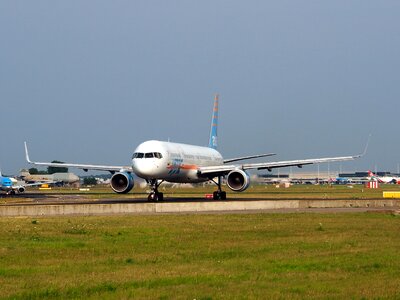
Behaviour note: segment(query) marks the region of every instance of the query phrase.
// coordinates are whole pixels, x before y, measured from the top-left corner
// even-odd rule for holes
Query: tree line
[[[46,174],[63,173],[68,173],[68,168],[66,167],[55,167],[49,166],[48,165],[47,170],[39,170],[36,168],[31,168],[29,169],[29,173],[32,175],[42,174]],[[60,161],[55,160],[51,162],[54,163],[65,163]]]

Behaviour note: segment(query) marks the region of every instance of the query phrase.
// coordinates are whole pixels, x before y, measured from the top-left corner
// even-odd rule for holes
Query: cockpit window
[[[162,158],[162,154],[158,152],[153,152],[145,153],[135,152],[132,157],[132,159],[151,158],[156,158],[160,159]]]
[[[144,156],[144,154],[142,153],[136,153],[138,152],[134,153],[132,157],[133,159],[138,158],[143,158]]]

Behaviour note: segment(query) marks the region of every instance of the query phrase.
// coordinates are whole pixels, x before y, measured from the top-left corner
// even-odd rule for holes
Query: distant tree
[[[66,167],[55,167],[49,166],[47,169],[48,174],[61,173],[68,173],[68,168]],[[54,163],[59,163],[63,164],[64,162],[59,161],[55,160],[51,162]]]
[[[85,177],[83,181],[83,184],[86,185],[96,185],[97,183],[97,181],[95,177]]]
[[[31,175],[35,175],[40,173],[39,172],[37,168],[31,168],[28,170]]]
[[[28,170],[31,175],[43,174],[47,174],[49,173],[45,170],[39,170],[36,168],[31,168]]]

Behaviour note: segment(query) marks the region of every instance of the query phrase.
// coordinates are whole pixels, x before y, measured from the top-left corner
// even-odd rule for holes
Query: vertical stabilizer
[[[209,147],[215,149],[217,149],[217,138],[218,118],[218,112],[219,100],[219,96],[220,95],[216,94],[214,100],[213,112],[212,117],[210,134],[209,143]]]

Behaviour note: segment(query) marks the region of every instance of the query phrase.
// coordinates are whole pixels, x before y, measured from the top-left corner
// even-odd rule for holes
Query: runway
[[[331,199],[303,199],[299,200],[283,199],[276,200],[257,198],[248,199],[236,198],[223,201],[219,200],[209,200],[201,197],[179,198],[167,198],[161,202],[148,202],[147,198],[133,199],[114,198],[110,199],[88,199],[81,196],[72,194],[62,195],[25,194],[14,198],[7,198],[5,203],[0,204],[0,216],[74,216],[101,215],[136,214],[201,213],[232,213],[255,212],[271,213],[316,212],[353,212],[376,211],[397,213],[400,207],[400,199],[337,200]]]

